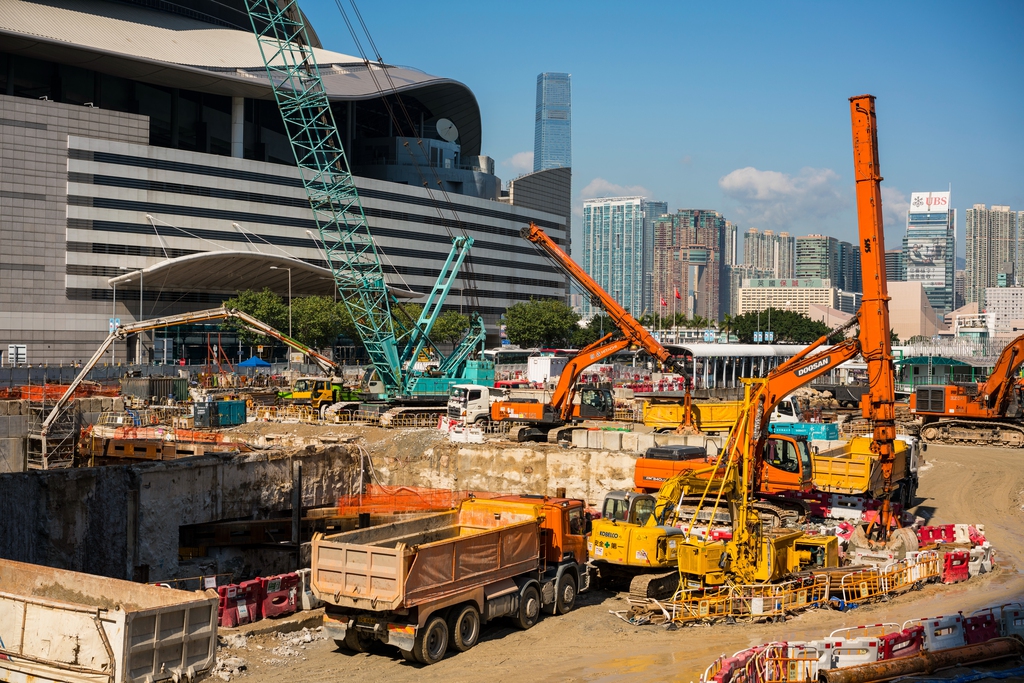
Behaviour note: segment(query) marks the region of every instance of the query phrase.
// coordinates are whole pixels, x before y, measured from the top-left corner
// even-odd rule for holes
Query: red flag
[[[661,299],[661,306],[666,306],[668,305],[667,302],[663,296]]]
[[[675,287],[674,290],[674,295],[676,299],[681,299],[681,297],[677,287]]]

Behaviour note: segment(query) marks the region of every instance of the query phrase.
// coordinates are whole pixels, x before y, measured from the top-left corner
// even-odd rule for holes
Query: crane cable
[[[463,236],[468,237],[468,232],[450,196],[433,166],[428,165],[449,209],[453,217],[452,221],[446,218],[414,154],[410,154],[413,165],[438,215],[440,224],[451,239],[456,238],[450,225],[453,221],[461,231]],[[373,80],[385,108],[397,131],[401,134],[404,129],[394,108],[386,96],[385,89],[374,72],[373,65],[368,58],[358,35],[341,1],[334,1],[348,29],[369,76]],[[415,134],[416,126],[389,72],[389,67],[384,61],[354,0],[350,0],[354,13],[373,52],[379,67],[388,83],[388,87],[403,115],[410,131]],[[479,308],[474,275],[473,279],[460,274],[466,282],[471,293],[471,307]],[[423,144],[422,129],[416,141],[425,160],[427,157]],[[473,274],[471,257],[467,256],[463,266],[469,274]]]

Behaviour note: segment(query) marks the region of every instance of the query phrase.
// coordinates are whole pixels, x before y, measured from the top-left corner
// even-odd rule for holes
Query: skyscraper
[[[930,304],[939,317],[954,310],[954,291],[956,232],[956,211],[951,207],[950,192],[911,193],[911,206],[907,215],[907,228],[903,241],[902,268],[905,281],[920,281]]]
[[[722,294],[723,258],[725,252],[726,222],[720,213],[711,210],[681,209],[675,213],[658,219],[655,224],[654,298],[661,314],[684,313],[691,318],[696,316],[716,320],[729,309],[728,287],[724,298]],[[663,299],[667,306],[660,306]]]
[[[584,270],[621,305],[635,316],[643,315],[644,268],[645,240],[645,218],[646,198],[638,196],[589,199],[584,201],[582,230],[583,238],[580,251]],[[601,311],[586,297],[583,304],[583,316],[589,317]]]
[[[885,251],[886,278],[888,282],[892,282],[903,281],[904,278],[902,270],[903,254],[903,249],[894,249]]]
[[[546,72],[538,75],[537,82],[535,125],[534,171],[572,166],[571,143],[571,89],[570,74]]]
[[[758,270],[771,271],[771,277],[790,279],[794,277],[795,265],[795,238],[790,236],[788,232],[782,232],[777,235],[771,230],[760,232],[755,228],[751,228],[744,235],[744,264]]]
[[[988,210],[985,204],[975,204],[966,213],[965,303],[979,303],[979,310],[985,309],[985,288],[997,286],[1000,271],[1006,264],[1015,265],[1017,258],[1017,216],[1008,206],[994,205]]]
[[[723,260],[724,266],[735,266],[738,262],[738,226],[730,221],[726,221],[725,226],[725,251]]]
[[[654,302],[653,295],[655,236],[655,221],[663,215],[668,213],[668,202],[648,201],[643,202],[644,224],[643,279],[643,297],[640,312],[654,312],[658,310],[657,302]]]
[[[853,292],[862,292],[860,270],[860,253],[858,248],[854,245],[831,236],[815,235],[795,237],[796,263],[794,277],[800,279],[816,278],[827,279],[838,289]]]

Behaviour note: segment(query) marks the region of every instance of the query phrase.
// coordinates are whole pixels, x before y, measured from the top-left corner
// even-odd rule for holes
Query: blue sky
[[[787,230],[798,235],[819,232],[854,241],[856,236],[848,97],[865,93],[876,94],[888,248],[900,245],[910,192],[953,189],[953,206],[958,209],[959,256],[963,255],[964,210],[975,203],[1004,204],[1024,211],[1024,2],[796,2],[754,3],[640,2],[419,2],[360,2],[359,7],[384,60],[464,82],[474,91],[481,108],[484,130],[483,153],[495,158],[497,174],[506,180],[532,169],[536,75],[543,71],[566,71],[573,79],[573,195],[576,208],[585,197],[639,194],[669,202],[669,208],[715,208],[740,226]],[[356,55],[354,44],[333,1],[307,0],[302,4],[327,48]]]

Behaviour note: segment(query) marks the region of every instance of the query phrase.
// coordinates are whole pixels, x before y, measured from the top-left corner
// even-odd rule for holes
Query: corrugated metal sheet
[[[22,53],[163,85],[236,96],[271,98],[271,93],[256,40],[252,34],[132,5],[90,0],[50,0],[44,3],[21,0],[0,0],[0,34],[7,52]],[[398,91],[416,90],[416,96],[430,109],[453,120],[459,128],[464,157],[480,154],[482,132],[478,104],[470,89],[454,80],[436,77],[413,69],[388,66],[388,76]],[[332,100],[363,99],[379,96],[379,83],[387,90],[390,82],[378,73],[376,82],[359,58],[327,50],[314,49],[327,93]]]

